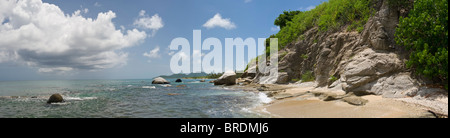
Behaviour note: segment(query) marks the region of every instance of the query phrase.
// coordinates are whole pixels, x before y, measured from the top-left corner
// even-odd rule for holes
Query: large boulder
[[[396,72],[400,71],[403,67],[404,63],[399,59],[397,54],[393,53],[380,53],[376,52],[370,48],[368,48],[362,52],[357,54],[350,60],[348,65],[344,68],[344,72],[341,76],[341,80],[343,83],[343,89],[347,91],[352,91],[357,88],[376,80],[386,75]]]
[[[174,82],[181,83],[183,81],[180,79],[178,79]]]
[[[235,85],[236,83],[236,73],[232,71],[228,71],[224,73],[221,77],[214,81],[214,85]]]
[[[152,84],[170,84],[170,82],[161,77],[157,77],[159,78],[155,78],[152,82]]]
[[[385,76],[378,79],[374,81],[361,86],[353,90],[359,92],[363,92],[371,94],[382,95],[383,97],[390,98],[402,98],[406,96],[407,95],[413,95],[419,91],[419,85],[417,81],[412,78],[410,73],[400,73],[389,76]]]
[[[48,104],[55,103],[59,103],[64,102],[64,101],[63,97],[59,94],[55,94],[51,95],[47,102]]]

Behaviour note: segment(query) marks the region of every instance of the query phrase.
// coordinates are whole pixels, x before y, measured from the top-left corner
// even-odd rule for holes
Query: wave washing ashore
[[[185,80],[181,83],[175,83],[175,80],[169,80],[171,85],[155,85],[151,84],[151,80],[76,80],[72,81],[30,81],[0,82],[0,118],[86,118],[96,117],[117,118],[243,118],[271,117],[261,112],[257,112],[252,109],[270,101],[265,95],[252,92],[245,92],[241,90],[218,86],[215,86],[207,81],[206,83],[195,80]],[[50,96],[55,93],[60,93],[64,98],[65,102],[48,104],[46,103]]]

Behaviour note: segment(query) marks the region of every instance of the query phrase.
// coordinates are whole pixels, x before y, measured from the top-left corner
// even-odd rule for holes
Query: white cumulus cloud
[[[316,8],[315,7],[314,5],[311,5],[305,8],[306,7],[300,7],[299,10],[302,11],[309,11]]]
[[[128,30],[124,30],[116,29],[116,25],[112,21],[116,16],[115,12],[110,11],[98,14],[96,19],[86,18],[81,15],[79,10],[71,14],[64,13],[58,6],[37,0],[0,0],[0,57],[5,57],[0,62],[19,62],[34,68],[38,68],[38,72],[47,73],[57,71],[88,70],[99,70],[124,65],[127,61],[128,54],[121,52],[122,49],[140,44],[144,41],[147,35],[144,31],[140,31],[136,29]],[[89,12],[86,8],[83,12]]]
[[[46,73],[59,72],[63,72],[72,71],[73,69],[74,68],[66,67],[58,67],[54,68],[41,68],[37,71],[41,73]]]
[[[232,22],[231,22],[229,18],[225,19],[223,19],[221,15],[218,12],[214,17],[208,20],[203,26],[204,27],[208,29],[213,29],[211,28],[219,27],[224,28],[228,30],[235,29],[236,27],[236,25]]]
[[[101,4],[97,2],[95,2],[94,5],[96,7],[101,7]]]
[[[85,14],[89,12],[89,9],[85,8],[84,7],[83,11]]]
[[[155,14],[152,16],[151,17],[147,15],[146,14],[145,10],[141,10],[139,13],[139,17],[138,19],[134,21],[134,25],[140,28],[150,30],[152,31],[152,36],[154,36],[156,32],[160,29],[164,27],[164,24],[162,18],[157,14]]]
[[[168,53],[169,56],[173,56],[175,53],[176,52],[172,51]]]
[[[161,56],[160,53],[160,47],[158,46],[152,50],[151,51],[147,53],[146,51],[143,55],[144,56],[150,58],[159,58]]]
[[[271,31],[276,32],[280,31],[282,29],[278,26],[276,27],[271,27]]]

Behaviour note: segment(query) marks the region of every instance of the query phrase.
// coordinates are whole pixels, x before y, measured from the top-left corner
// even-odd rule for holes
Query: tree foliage
[[[409,13],[408,17],[401,17],[398,27],[395,34],[396,43],[399,45],[404,46],[411,51],[410,58],[407,62],[407,67],[414,68],[417,73],[432,78],[439,78],[445,85],[447,90],[448,74],[448,4],[448,0],[416,0],[414,3],[414,7]]]
[[[288,22],[292,21],[292,20],[295,16],[296,15],[302,12],[300,11],[284,11],[282,15],[281,13],[280,16],[275,20],[274,24],[280,27],[280,28],[284,28],[287,24]]]

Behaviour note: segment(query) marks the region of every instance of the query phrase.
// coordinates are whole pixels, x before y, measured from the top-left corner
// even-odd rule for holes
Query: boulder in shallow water
[[[59,94],[53,94],[53,96],[52,94],[47,102],[48,104],[55,103],[59,103],[64,102],[64,101],[63,97]]]
[[[180,79],[178,79],[174,82],[181,83],[183,81]]]
[[[236,83],[236,73],[233,71],[228,71],[224,73],[221,77],[214,81],[214,85],[235,85]]]
[[[157,77],[159,78],[155,78],[152,82],[152,84],[170,84],[170,82],[161,77]]]

